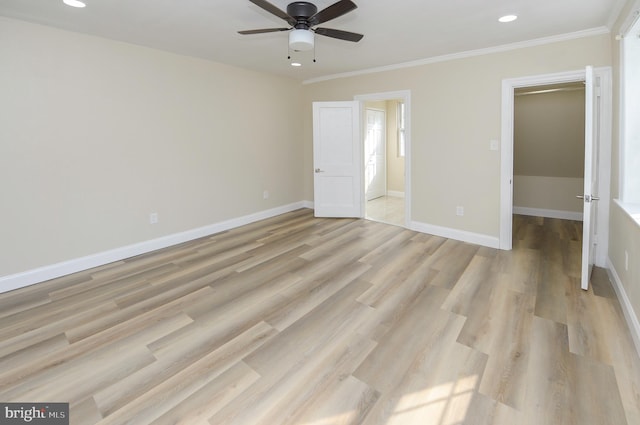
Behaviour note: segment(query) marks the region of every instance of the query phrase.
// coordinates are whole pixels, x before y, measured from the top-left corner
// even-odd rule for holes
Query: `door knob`
[[[325,172],[319,168],[316,168],[315,171],[315,173],[320,173]]]
[[[587,202],[596,201],[600,200],[600,198],[596,196],[584,195],[577,195],[576,198],[581,199],[583,199]]]

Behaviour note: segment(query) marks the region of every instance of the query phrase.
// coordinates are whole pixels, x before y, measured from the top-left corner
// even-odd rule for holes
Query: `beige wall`
[[[575,197],[584,192],[584,178],[533,176],[514,175],[513,206],[518,207],[546,210],[552,210],[552,212],[570,212],[581,213],[583,210],[583,201]],[[535,212],[545,216],[544,211]]]
[[[640,319],[640,267],[640,226],[635,222],[615,203],[611,203],[609,247],[609,259],[619,278],[633,309],[636,319]],[[613,53],[613,84],[614,88],[613,113],[612,167],[611,174],[611,192],[613,199],[620,196],[619,189],[620,163],[619,159],[620,151],[620,113],[619,109],[620,99],[619,93],[620,87],[620,69],[619,65],[620,55],[620,44],[615,38],[624,20],[628,15],[635,0],[628,0],[615,26],[610,39]],[[628,258],[628,271],[625,267],[625,251]]]
[[[583,192],[585,107],[585,93],[581,83],[578,90],[574,85],[567,85],[563,91],[535,93],[547,87],[537,87],[519,90],[527,94],[516,94],[514,101],[514,175],[513,198],[514,206],[548,210],[582,212],[583,202],[574,196]]]
[[[8,19],[0,18],[0,220],[0,277],[184,231],[303,200],[303,159],[300,83],[201,60]],[[159,213],[159,224],[149,225],[149,213]],[[263,200],[263,189],[270,192],[269,199]]]
[[[582,178],[584,173],[585,90],[571,90],[536,94],[516,95],[514,99],[514,175]]]
[[[604,66],[611,64],[609,34],[591,37],[420,66],[308,84],[304,86],[305,126],[305,197],[310,200],[313,194],[311,101],[351,100],[357,95],[404,90],[411,90],[412,150],[411,179],[412,219],[418,222],[497,237],[499,233],[499,195],[500,153],[489,149],[490,140],[501,138],[501,87],[502,79],[582,69],[585,65]],[[457,217],[454,209],[460,205],[465,207],[465,216]]]

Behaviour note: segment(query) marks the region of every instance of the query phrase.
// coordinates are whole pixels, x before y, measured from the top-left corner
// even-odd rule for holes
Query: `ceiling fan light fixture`
[[[293,29],[289,34],[289,46],[292,50],[297,51],[306,51],[314,49],[314,34],[311,30],[299,29]]]

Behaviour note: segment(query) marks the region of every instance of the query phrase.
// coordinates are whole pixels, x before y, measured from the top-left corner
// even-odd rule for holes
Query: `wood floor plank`
[[[385,291],[381,293],[385,295],[380,297],[379,288],[374,286],[358,297],[357,301],[370,305],[375,308],[375,314],[374,319],[368,322],[362,332],[371,335],[371,338],[378,341],[388,332],[393,329],[398,320],[402,319],[405,313],[407,308],[423,290],[427,289],[434,280],[438,276],[439,272],[431,269],[429,261],[425,261],[410,274],[405,280],[396,282],[396,285],[393,291]],[[431,293],[437,296],[444,296],[447,292],[443,290],[435,290]],[[375,291],[376,297],[372,298],[371,291]],[[372,301],[373,305],[365,303],[365,300]]]
[[[403,316],[395,322],[393,327],[379,342],[378,346],[354,373],[355,377],[370,385],[383,394],[393,390],[410,370],[416,359],[440,340],[448,337],[455,341],[464,322],[464,318],[435,307],[441,304],[445,296],[444,290],[437,287],[429,286],[415,296],[413,302],[406,306]]]
[[[460,276],[464,270],[480,248],[479,246],[449,239],[439,246],[437,250],[434,253],[433,268],[440,271],[445,270],[450,274]]]
[[[485,257],[477,256],[469,262],[465,272],[454,282],[455,286],[448,295],[446,299],[442,304],[442,308],[467,317],[476,315],[479,319],[487,316],[489,309],[489,304],[495,288],[495,282],[492,278],[491,269],[491,261]]]
[[[566,285],[567,297],[568,319],[569,347],[571,352],[600,361],[607,364],[612,364],[612,357],[607,337],[609,325],[603,320],[609,320],[610,316],[606,314],[606,299],[594,296],[591,290],[587,292],[583,291],[579,288],[579,278],[574,278]]]
[[[567,324],[567,316],[568,318],[567,305],[566,288],[575,285],[575,280],[561,272],[559,268],[553,266],[553,264],[548,264],[544,269],[538,283],[536,294],[535,314],[536,316],[549,319],[557,323]]]
[[[69,342],[64,333],[60,333],[40,342],[29,345],[22,349],[14,349],[8,354],[1,358],[0,377],[2,376],[3,371],[14,371],[28,364],[36,364],[42,362],[42,358],[46,357],[52,353],[66,351],[69,346]]]
[[[371,267],[361,278],[372,283],[374,286],[357,300],[373,307],[378,305],[385,297],[395,292],[397,287],[403,283],[409,276],[413,274],[416,268],[420,267],[424,268],[424,263],[429,259],[424,253],[424,245],[414,242],[408,242],[406,247],[402,250],[400,255],[391,257],[389,262],[382,265]]]
[[[157,364],[150,365],[127,378],[107,387],[96,393],[95,398],[100,411],[109,419],[109,423],[121,423],[126,420],[140,423],[158,419],[162,414],[159,410],[166,412],[174,408],[201,389],[235,366],[239,360],[259,347],[276,333],[272,328],[262,321],[219,348],[197,355],[186,356],[184,347],[174,347],[174,352],[157,354],[160,358]],[[244,364],[240,369],[244,371],[250,370]],[[257,378],[257,374],[252,371],[248,374]]]
[[[487,373],[483,376],[479,391],[504,404],[517,408],[521,408],[526,386],[526,369],[528,360],[530,327],[535,298],[503,287],[491,279],[491,260],[476,255],[443,306],[468,318],[458,337],[459,342],[481,351],[490,355],[487,367]]]
[[[397,251],[400,247],[405,245],[415,234],[409,231],[393,226],[387,226],[389,229],[381,229],[372,240],[375,246],[358,260],[371,265],[380,264],[382,258],[386,258],[388,254]]]
[[[244,393],[211,418],[210,423],[241,424],[261,424],[286,423],[291,418],[295,418],[313,399],[326,390],[342,376],[352,371],[376,344],[365,338],[354,338],[361,324],[371,313],[371,309],[353,301],[353,297],[369,285],[365,282],[354,281],[311,313],[270,340],[259,350],[244,358],[245,362],[260,374],[261,378]],[[336,315],[326,315],[327,308],[333,310]]]
[[[614,372],[611,366],[598,362],[582,356],[571,354],[572,377],[570,391],[574,396],[572,400],[571,409],[573,415],[569,423],[582,424],[586,423],[603,424],[626,424],[626,418],[617,385]]]
[[[626,325],[623,312],[617,300],[597,296],[600,306],[601,317],[600,322],[608,323],[605,330],[607,341],[606,345],[611,360],[620,394],[629,424],[636,423],[640,416],[640,388],[637,384],[640,380],[640,366],[631,335]],[[613,387],[610,391],[616,391]]]
[[[69,407],[72,414],[70,414],[69,422],[75,425],[90,425],[98,423],[102,418],[93,398],[94,397],[89,397]]]
[[[501,292],[502,297],[494,297],[492,305],[497,313],[493,323],[486,322],[489,330],[487,334],[488,338],[479,342],[490,356],[479,390],[480,393],[485,394],[502,403],[519,409],[523,407],[524,399],[527,383],[527,368],[531,349],[529,337],[531,328],[534,299],[528,295],[510,291]]]
[[[344,425],[361,424],[379,399],[380,394],[369,386],[350,375],[348,375],[334,384],[331,391],[324,392],[319,399],[315,400],[301,415],[292,419],[289,423],[294,424],[337,425]]]
[[[529,248],[522,248],[511,252],[499,251],[494,260],[493,268],[495,272],[507,277],[506,281],[510,289],[523,293],[536,294],[540,280],[542,279],[542,274],[548,264],[553,264],[553,260],[546,264],[541,264],[544,258],[541,250],[533,250]]]
[[[101,303],[96,303],[88,309],[86,305],[81,307],[79,306],[75,311],[70,305],[66,315],[61,313],[58,309],[54,307],[51,314],[38,315],[34,315],[33,321],[26,321],[14,323],[14,326],[8,326],[8,332],[3,338],[0,343],[0,357],[3,357],[16,351],[24,349],[43,342],[71,327],[76,323],[90,321],[118,310],[113,301]],[[26,324],[23,326],[19,325],[22,323]]]
[[[566,325],[537,317],[534,317],[532,324],[531,344],[532,348],[528,367],[530,376],[527,392],[523,418],[527,425],[568,424],[573,422],[571,409],[573,396],[571,392],[571,364],[572,360],[569,350],[568,334]]]
[[[351,373],[375,347],[376,343],[366,338],[357,337],[344,342],[339,349],[328,345],[321,347],[322,359],[316,358],[301,367],[292,380],[297,382],[297,391],[289,392],[286,398],[286,407],[273,411],[262,420],[264,424],[278,423],[292,425],[303,423],[305,417],[314,416],[329,409],[338,410],[343,414],[347,414],[352,421],[358,421],[370,410],[379,397],[378,391],[352,377]],[[343,395],[350,390],[350,395],[339,399],[335,396]],[[284,382],[280,382],[277,386],[281,386]]]
[[[311,210],[304,209],[0,295],[0,401],[69,401],[72,424],[144,424],[153,423],[275,425],[395,424],[400,425],[629,425],[640,423],[640,361],[618,300],[605,270],[595,269],[590,291],[579,290],[581,222],[515,215],[513,219],[513,251],[499,251],[368,220],[316,218]]]
[[[371,411],[364,423],[369,424],[463,423],[476,392],[488,358],[485,354],[456,343],[454,338],[455,330],[461,326],[460,318],[451,316],[447,326],[430,342],[438,346],[438,350],[425,350],[419,353],[413,360],[410,368],[397,379],[392,379],[390,388],[381,392],[380,400]]]
[[[215,379],[208,383],[178,404],[151,422],[152,425],[175,424],[191,425],[196,424],[209,424],[208,419],[260,378],[257,373],[240,361]]]
[[[261,374],[273,373],[281,368],[285,369],[301,361],[305,361],[313,349],[329,343],[340,334],[340,330],[353,326],[355,319],[371,312],[370,308],[356,302],[355,298],[371,286],[368,282],[354,280],[330,297],[309,313],[281,332],[274,338],[264,345],[261,350],[251,354],[243,360]]]
[[[107,346],[116,344],[123,340],[134,340],[145,346],[150,343],[160,338],[192,323],[192,319],[179,310],[181,302],[167,304],[155,310],[143,313],[128,321],[120,323],[73,344],[48,352],[45,357],[35,358],[29,362],[23,361],[16,367],[9,368],[10,364],[0,366],[0,390],[5,384],[6,386],[59,364],[70,363],[76,358],[93,353]],[[182,302],[189,302],[185,298]],[[194,297],[200,295],[195,293]]]
[[[357,262],[342,268],[335,270],[335,273],[327,273],[320,278],[302,279],[294,285],[288,286],[279,293],[288,300],[286,305],[274,312],[265,316],[265,320],[275,328],[281,331],[301,319],[336,293],[352,282],[360,278],[371,266]]]
[[[84,399],[92,394],[98,389],[124,378],[135,371],[155,361],[154,357],[147,348],[134,343],[130,344],[123,340],[117,343],[107,346],[88,355],[77,357],[73,363],[64,363],[50,368],[23,380],[9,388],[3,388],[0,394],[3,400],[11,401],[38,400],[60,400],[55,394],[64,394],[64,401],[74,403]],[[127,363],[120,363],[117,369],[106,360],[123,352],[127,352]]]

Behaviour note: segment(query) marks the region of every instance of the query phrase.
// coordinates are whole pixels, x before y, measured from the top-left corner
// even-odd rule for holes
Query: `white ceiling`
[[[0,15],[155,48],[304,80],[415,61],[451,54],[493,47],[582,31],[609,28],[625,0],[465,0],[354,0],[358,9],[320,26],[361,33],[366,36],[358,44],[316,35],[316,63],[312,62],[313,52],[298,53],[296,57],[304,65],[299,68],[290,67],[288,59],[287,32],[239,36],[238,30],[287,26],[285,22],[245,0],[84,0],[88,6],[81,10],[63,5],[62,0],[0,0]],[[504,14],[518,14],[519,20],[502,25],[496,20]],[[338,0],[312,0],[319,10],[332,4]],[[284,10],[291,0],[272,0],[273,4]]]

